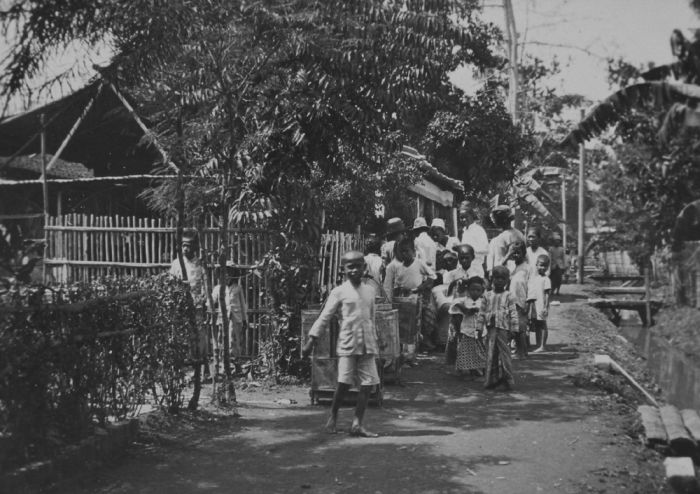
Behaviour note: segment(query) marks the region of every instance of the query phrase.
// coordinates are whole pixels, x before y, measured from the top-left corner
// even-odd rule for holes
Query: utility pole
[[[579,168],[578,201],[578,249],[577,256],[578,264],[577,283],[583,284],[584,272],[584,194],[585,192],[584,181],[585,148],[583,142],[579,146]],[[584,115],[584,110],[581,108],[581,118],[583,121]]]
[[[519,86],[518,61],[518,35],[516,27],[514,14],[511,0],[503,0],[503,4],[505,13],[505,22],[508,39],[508,54],[510,69],[508,107],[514,124],[518,123],[518,112],[517,98]]]
[[[565,253],[566,252],[567,244],[567,218],[566,195],[566,178],[562,173],[561,178],[562,178],[561,187],[562,214],[562,222],[561,226],[562,232],[562,247]]]

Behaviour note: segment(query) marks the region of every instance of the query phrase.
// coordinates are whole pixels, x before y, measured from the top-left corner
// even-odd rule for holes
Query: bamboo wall
[[[340,257],[346,252],[350,250],[358,250],[364,253],[364,237],[359,234],[350,234],[339,232],[327,232],[322,235],[319,256],[320,268],[317,278],[317,285],[319,288],[319,299],[323,301],[332,288],[343,282],[343,275],[340,263]]]
[[[175,221],[169,220],[118,216],[99,216],[74,213],[48,219],[46,230],[48,242],[45,261],[48,282],[67,283],[90,280],[106,276],[145,276],[168,271],[175,256]],[[267,278],[254,273],[251,268],[260,262],[272,246],[272,233],[261,229],[232,229],[229,233],[229,259],[243,268],[240,282],[247,302],[249,324],[242,342],[243,355],[257,356],[259,342],[270,335],[270,304],[267,297],[269,287]],[[336,232],[323,233],[319,254],[319,270],[316,277],[319,299],[323,299],[330,290],[342,281],[342,272],[339,265],[340,257],[348,250],[364,250],[364,240],[361,235]],[[217,282],[213,268],[219,247],[219,232],[213,216],[203,228],[200,241],[205,266],[212,288]]]
[[[47,281],[57,283],[67,283],[90,280],[106,276],[146,276],[167,271],[176,257],[176,230],[174,221],[133,217],[113,216],[108,217],[79,214],[69,214],[58,217],[50,217],[46,226],[48,243],[44,262],[47,270]],[[266,278],[254,274],[251,267],[259,262],[271,248],[271,234],[263,229],[232,229],[229,233],[229,259],[243,268],[240,282],[247,302],[249,324],[243,337],[242,350],[244,355],[252,356],[257,354],[259,342],[269,335],[269,303],[266,297],[268,287]],[[213,268],[219,248],[219,232],[212,217],[203,229],[200,244],[206,272],[212,288],[218,282]]]

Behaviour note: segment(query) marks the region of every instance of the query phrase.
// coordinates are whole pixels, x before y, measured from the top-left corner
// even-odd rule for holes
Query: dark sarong
[[[487,355],[485,387],[489,388],[504,382],[510,385],[514,385],[514,377],[512,371],[512,363],[509,345],[508,344],[508,331],[502,329],[490,328],[487,334]]]

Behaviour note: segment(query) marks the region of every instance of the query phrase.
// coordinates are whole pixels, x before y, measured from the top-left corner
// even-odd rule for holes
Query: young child
[[[434,270],[421,260],[417,259],[412,239],[402,239],[398,245],[398,259],[394,259],[387,267],[384,282],[384,289],[390,301],[395,297],[408,297],[429,292],[436,277]]]
[[[466,288],[466,294],[456,293],[453,304],[450,309],[451,318],[449,338],[456,338],[457,346],[455,370],[458,374],[467,370],[473,375],[481,375],[486,366],[486,353],[482,338],[484,317],[480,314],[485,310],[484,287],[484,281],[481,277],[475,276],[460,283]]]
[[[509,291],[513,297],[515,302],[518,315],[518,332],[511,334],[515,341],[516,349],[516,354],[515,358],[523,358],[527,356],[528,344],[528,307],[529,305],[527,296],[528,290],[528,281],[532,271],[528,263],[525,244],[521,241],[515,241],[509,248],[507,258],[513,261],[513,268],[510,274],[510,280]]]
[[[381,285],[383,278],[385,269],[381,255],[381,239],[375,235],[370,235],[365,242],[365,254],[364,258],[366,265],[366,273],[373,278],[377,284]]]
[[[459,265],[453,270],[447,273],[444,277],[443,282],[449,286],[448,290],[448,294],[453,293],[455,285],[454,285],[458,280],[467,279],[474,276],[477,276],[483,279],[484,275],[483,269],[481,266],[473,265],[473,261],[475,257],[474,249],[469,244],[461,244],[454,247],[454,251],[456,252]]]
[[[349,251],[342,256],[341,261],[346,281],[332,290],[319,317],[309,331],[309,338],[302,350],[303,356],[308,356],[313,349],[319,336],[328,329],[331,319],[336,312],[340,310],[341,320],[337,344],[338,366],[338,380],[326,428],[328,433],[336,433],[338,412],[345,395],[352,385],[358,383],[359,389],[355,411],[350,431],[352,436],[373,438],[379,436],[364,428],[363,419],[370,394],[373,388],[380,383],[376,360],[379,354],[380,344],[374,323],[375,311],[374,303],[376,294],[375,289],[361,280],[366,267],[363,255],[360,251]]]
[[[486,353],[487,357],[486,368],[485,389],[491,389],[501,385],[510,390],[514,383],[514,378],[512,370],[512,364],[508,342],[508,332],[518,330],[518,317],[514,298],[506,288],[509,281],[509,270],[504,266],[494,266],[492,272],[493,290],[488,292],[485,297],[486,301],[483,317],[487,332]]]
[[[226,266],[226,277],[225,300],[229,325],[229,334],[230,350],[231,356],[239,357],[241,354],[241,345],[243,330],[244,326],[248,323],[247,314],[247,307],[242,288],[239,283],[241,275],[241,271],[233,266]],[[222,285],[218,284],[212,289],[212,300],[214,305],[213,309],[219,309],[219,314],[217,319],[219,325],[218,340],[223,337],[221,330],[221,307],[219,307],[221,286]],[[217,347],[222,348],[220,340]]]
[[[551,289],[551,283],[550,279],[546,274],[549,268],[549,257],[546,255],[541,255],[537,257],[536,266],[536,274],[531,275],[528,283],[527,296],[529,304],[529,314],[532,328],[534,329],[536,337],[536,348],[532,353],[538,353],[544,351],[548,336],[547,320],[549,304],[549,297]]]

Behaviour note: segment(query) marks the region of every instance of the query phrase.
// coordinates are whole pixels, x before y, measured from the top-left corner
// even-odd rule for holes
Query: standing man
[[[568,268],[566,258],[566,254],[562,245],[562,240],[560,235],[556,231],[552,235],[552,245],[549,250],[549,254],[551,262],[550,270],[550,275],[552,295],[559,295],[563,276]]]
[[[198,239],[196,234],[187,233],[183,235],[182,244],[182,253],[187,279],[194,304],[197,336],[197,353],[206,356],[208,353],[209,345],[207,341],[208,336],[204,324],[206,312],[206,297],[204,281],[205,274],[199,258],[197,254],[199,250]],[[175,277],[181,279],[183,278],[180,262],[177,257],[171,262],[170,274]],[[205,375],[208,371],[208,366],[205,366]]]
[[[467,201],[460,203],[459,214],[459,219],[462,229],[461,244],[469,244],[474,250],[475,257],[472,265],[479,268],[484,272],[486,258],[489,246],[488,238],[485,230],[480,224],[477,212],[471,207]]]
[[[414,239],[415,237],[414,244],[416,254],[416,258],[422,261],[428,266],[434,270],[436,265],[436,257],[437,249],[436,242],[429,236],[429,228],[424,217],[417,217],[414,222],[413,229]]]
[[[401,218],[397,217],[394,217],[387,220],[385,235],[387,241],[381,246],[381,256],[384,261],[385,268],[395,258],[395,247],[405,236],[406,228]]]
[[[204,271],[200,260],[196,255],[199,249],[198,240],[195,234],[187,233],[183,235],[182,244],[182,251],[185,268],[190,289],[196,308],[203,307],[206,299],[204,289]],[[183,277],[180,263],[177,257],[171,262],[170,274],[175,277],[182,279]]]

